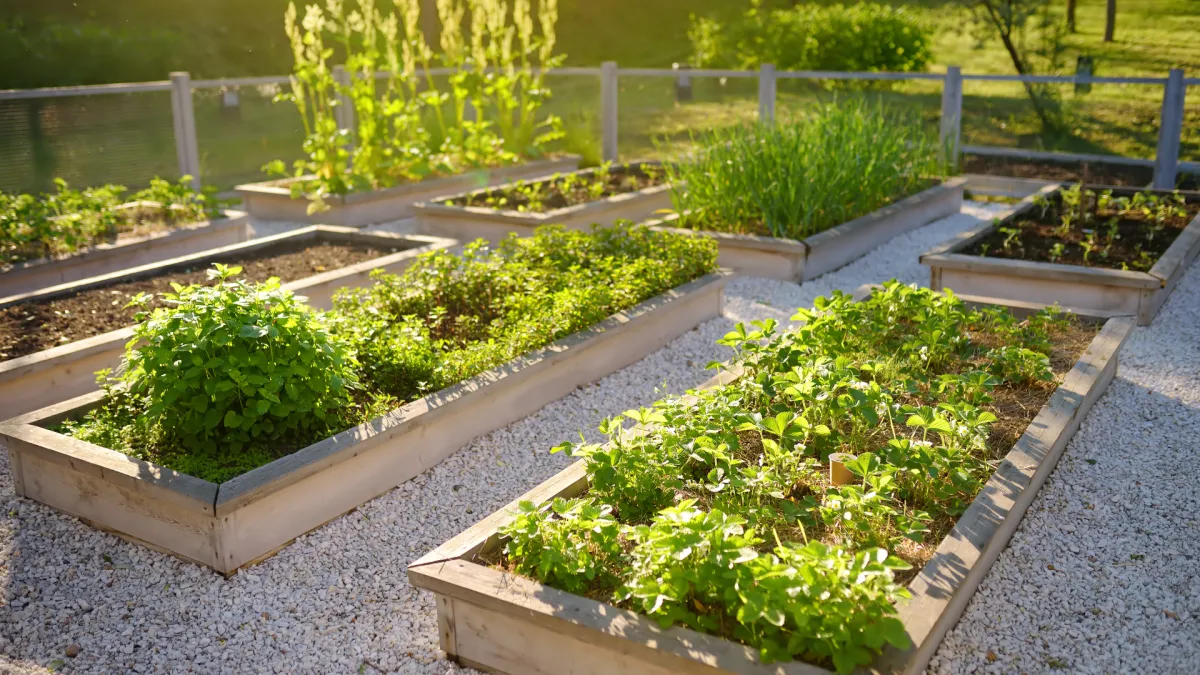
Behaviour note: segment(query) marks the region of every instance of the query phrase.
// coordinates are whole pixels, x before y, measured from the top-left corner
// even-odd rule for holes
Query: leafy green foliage
[[[120,209],[126,190],[123,186],[109,185],[81,190],[72,190],[64,180],[56,179],[56,193],[41,195],[0,193],[0,263],[14,263],[32,259],[75,253],[114,238],[118,233],[129,230],[146,221],[158,222],[168,226],[217,217],[220,213],[220,205],[211,186],[196,192],[190,185],[191,176],[184,176],[175,184],[157,177],[152,179],[150,187],[132,194],[129,201],[145,202],[137,208]]]
[[[681,225],[697,229],[801,239],[851,220],[928,187],[932,177],[944,172],[941,147],[935,134],[908,112],[859,101],[816,106],[790,121],[768,126],[739,126],[703,133],[695,139],[698,150],[677,162],[664,163],[675,210],[682,214]]]
[[[716,18],[693,16],[688,33],[693,48],[693,62],[702,67],[756,69],[768,62],[781,70],[918,72],[924,70],[931,58],[932,30],[905,8],[867,2],[845,5],[798,4],[788,8],[764,9],[761,0],[752,0],[750,7],[739,20],[724,22]]]
[[[493,189],[485,189],[444,200],[442,204],[474,206],[521,212],[540,213],[599,200],[616,195],[634,192],[663,183],[664,173],[656,163],[638,163],[614,167],[611,162],[606,162],[593,169],[562,174],[555,174],[543,179],[518,181],[512,184]]]
[[[343,341],[331,334],[323,314],[310,309],[275,279],[254,285],[233,279],[241,268],[218,265],[210,272],[214,285],[179,287],[167,298],[171,306],[143,314],[125,353],[123,372],[107,382],[110,397],[136,407],[138,421],[129,423],[128,431],[147,431],[156,448],[164,448],[179,470],[218,482],[256,466],[279,445],[304,445],[350,423],[350,389],[356,386],[355,361]],[[144,440],[132,435],[125,444],[136,451]]]
[[[334,299],[335,311],[351,329],[348,333],[363,364],[363,380],[372,388],[405,401],[448,386],[601,321],[612,314],[716,269],[716,244],[703,238],[674,235],[626,225],[583,232],[554,227],[539,228],[533,237],[510,236],[492,249],[479,242],[467,245],[461,257],[442,251],[425,255],[400,275],[374,274],[374,286],[342,292]]]
[[[166,307],[144,316],[128,346],[121,375],[102,374],[110,398],[81,420],[64,423],[65,433],[218,483],[433,391],[439,390],[585,328],[653,296],[716,269],[716,244],[707,238],[657,232],[642,227],[620,226],[587,233],[549,226],[526,238],[511,237],[490,250],[482,241],[469,244],[461,257],[440,250],[424,255],[400,276],[376,273],[376,286],[340,293],[331,312],[312,311],[274,280],[257,286],[233,280],[238,268],[216,267],[213,286],[178,288]]]
[[[933,534],[933,546],[976,496],[993,470],[989,428],[998,418],[989,406],[998,390],[1049,390],[1051,334],[1070,320],[1051,310],[1022,321],[999,309],[970,310],[954,297],[891,282],[860,303],[840,291],[792,317],[803,325],[783,333],[772,319],[738,326],[719,342],[733,349],[742,374],[730,384],[659,401],[653,408],[629,411],[600,425],[607,443],[568,443],[555,447],[585,461],[590,487],[581,499],[556,501],[553,514],[581,511],[606,515],[601,528],[567,526],[529,504],[502,533],[511,539],[505,558],[515,571],[576,592],[603,595],[669,625],[678,624],[735,639],[758,648],[766,661],[802,658],[849,672],[889,644],[904,648],[909,642],[892,603],[908,595],[894,575],[922,562],[921,547]],[[844,464],[855,480],[835,486],[826,478],[830,454],[851,454]]]
[[[552,68],[563,61],[554,53],[558,0],[539,0],[535,11],[529,0],[520,0],[511,6],[500,0],[447,0],[436,3],[440,24],[440,51],[434,54],[421,30],[421,0],[395,0],[395,13],[382,13],[372,0],[327,0],[324,7],[308,4],[302,19],[290,2],[284,22],[295,60],[291,92],[278,97],[295,103],[305,126],[304,157],[293,165],[293,195],[313,197],[311,212],[323,209],[325,197],[387,187],[428,177],[516,163],[520,158],[541,155],[544,146],[563,137],[561,120],[555,116],[540,117],[540,110],[551,94],[538,67]],[[451,70],[448,92],[441,90],[429,72],[436,58]],[[348,80],[339,81],[332,70],[335,50],[343,52]],[[338,123],[338,106],[351,106],[356,122],[352,130]],[[276,160],[263,167],[269,174],[288,175],[284,162]],[[391,72],[392,78],[376,78],[379,71]]]

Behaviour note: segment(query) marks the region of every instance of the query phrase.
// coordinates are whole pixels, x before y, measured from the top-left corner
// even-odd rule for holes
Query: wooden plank
[[[456,633],[457,629],[454,611],[454,600],[448,596],[437,595],[436,599],[439,630],[439,641],[442,649],[451,660],[456,657],[458,653]]]
[[[1105,268],[1077,266],[1059,263],[996,258],[954,253],[922,256],[920,261],[924,264],[960,271],[1052,281],[1059,281],[1140,289],[1156,289],[1162,286],[1161,280],[1144,272]]]
[[[664,629],[655,622],[634,612],[557,590],[532,580],[460,560],[408,568],[413,585],[455,598],[455,618],[465,616],[470,606],[481,608],[497,625],[512,617],[546,629],[544,636],[550,640],[575,640],[604,648],[605,659],[627,654],[649,667],[668,668],[665,672],[688,673],[708,673],[723,672],[741,675],[827,675],[828,671],[802,662],[763,664],[753,648],[677,626]],[[478,637],[460,623],[456,635],[460,655],[469,648],[477,657],[481,652],[470,642]],[[552,648],[539,640],[537,649]],[[624,672],[646,672],[634,668]]]

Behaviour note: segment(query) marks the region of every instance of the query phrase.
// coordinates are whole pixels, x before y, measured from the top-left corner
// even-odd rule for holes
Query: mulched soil
[[[470,206],[541,213],[574,205],[596,201],[616,195],[635,192],[645,188],[660,185],[666,182],[665,172],[646,168],[642,165],[612,167],[606,174],[591,173],[578,175],[580,179],[571,181],[565,176],[547,180],[525,182],[521,189],[493,190],[473,194],[443,201],[447,205]],[[601,183],[603,187],[598,194],[592,191],[592,186]]]
[[[1033,217],[1019,219],[1014,226],[1020,229],[1020,235],[1011,241],[1007,250],[1004,245],[1007,235],[998,228],[985,238],[966,249],[963,253],[998,258],[1060,263],[1089,267],[1148,271],[1200,210],[1200,201],[1186,204],[1187,216],[1169,218],[1160,232],[1152,231],[1153,220],[1137,212],[1120,216],[1108,211],[1097,214],[1091,223],[1073,222],[1068,230],[1061,232],[1062,214],[1061,205],[1056,199],[1043,215],[1036,206],[1031,213]],[[1096,246],[1084,261],[1086,249],[1081,245],[1093,233]],[[1110,239],[1107,223],[1117,217],[1116,237]],[[1063,244],[1061,256],[1056,259],[1051,255],[1054,245]]]
[[[1078,182],[1084,179],[1084,164],[976,155],[966,155],[963,173],[968,173],[1049,180]],[[1125,166],[1112,164],[1088,163],[1087,168],[1087,180],[1088,184],[1141,187],[1148,185],[1153,180],[1153,170],[1147,167]]]
[[[361,245],[351,245],[309,241],[277,245],[269,249],[241,257],[214,258],[205,264],[152,278],[122,282],[44,301],[25,303],[0,309],[0,360],[8,360],[129,326],[135,323],[136,308],[123,308],[133,296],[140,292],[155,295],[149,306],[156,307],[163,304],[158,294],[173,292],[171,282],[187,285],[208,283],[206,271],[214,261],[241,265],[244,269],[239,277],[249,281],[261,281],[277,276],[284,282],[293,281],[385,255],[393,250]]]

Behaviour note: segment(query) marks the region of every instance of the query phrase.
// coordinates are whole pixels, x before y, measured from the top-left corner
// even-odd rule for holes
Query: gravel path
[[[44,672],[48,666],[72,672],[185,672],[464,673],[440,657],[433,601],[408,585],[404,565],[561,469],[569,460],[545,450],[581,429],[591,434],[601,418],[699,384],[707,377],[702,364],[727,355],[713,343],[736,322],[768,317],[787,320],[796,306],[808,306],[817,295],[892,278],[925,283],[927,271],[915,263],[919,252],[997,212],[996,205],[969,205],[964,213],[919,230],[845,268],[803,286],[748,278],[734,280],[728,288],[725,316],[705,324],[636,364],[551,404],[538,413],[476,441],[430,471],[307,536],[269,560],[230,579],[106,535],[36,503],[15,498],[4,452],[0,454],[0,672]],[[1038,500],[1012,551],[1006,553],[965,620],[938,656],[936,667],[950,673],[988,667],[987,649],[995,649],[997,672],[1049,669],[1045,653],[1072,667],[1101,662],[1111,671],[1131,671],[1136,656],[1159,659],[1158,671],[1169,671],[1197,655],[1180,639],[1189,628],[1195,637],[1196,590],[1170,588],[1196,571],[1195,547],[1184,541],[1161,541],[1141,531],[1195,533],[1195,523],[1166,526],[1173,513],[1194,513],[1197,502],[1186,503],[1186,465],[1178,457],[1197,428],[1197,406],[1200,347],[1159,328],[1199,312],[1200,270],[1198,266],[1161,315],[1154,331],[1140,331],[1129,345],[1113,394],[1100,403],[1045,492],[1056,496]],[[1043,574],[1070,575],[1080,596],[1104,596],[1095,605],[1031,587],[1001,606],[995,583],[1039,563]],[[1140,444],[1163,459],[1145,467],[1118,458],[1118,449]],[[1191,367],[1166,370],[1149,355],[1166,345]],[[1112,637],[1134,615],[1144,629],[1136,645]],[[1089,492],[1070,485],[1108,485],[1093,511],[1081,510]],[[1108,429],[1099,428],[1100,411],[1129,410]],[[1105,578],[1088,571],[1087,554],[1107,564]],[[1047,599],[1081,610],[1060,618]],[[1035,631],[1056,650],[1022,642]],[[1057,531],[1063,522],[1077,523],[1072,535]],[[1038,529],[1053,533],[1053,541],[1040,541]],[[1051,556],[1061,571],[1043,571]],[[1056,510],[1078,511],[1077,517],[1061,518]],[[1117,558],[1137,564],[1111,568]],[[1069,544],[1083,553],[1068,556]],[[1002,627],[990,617],[1005,615]],[[1119,654],[1103,653],[1110,644]]]

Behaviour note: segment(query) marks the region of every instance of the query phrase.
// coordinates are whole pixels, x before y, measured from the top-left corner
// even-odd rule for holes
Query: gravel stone
[[[15,497],[6,452],[0,459],[0,673],[42,673],[62,657],[64,645],[84,646],[61,673],[392,673],[443,675],[468,671],[446,661],[438,648],[435,603],[407,583],[405,565],[563,468],[570,460],[546,450],[580,430],[595,440],[600,419],[698,385],[709,377],[702,365],[730,354],[714,343],[737,322],[770,317],[787,322],[795,307],[810,305],[816,296],[893,278],[926,284],[929,274],[916,260],[927,248],[1004,210],[1000,205],[967,203],[962,213],[896,239],[886,247],[804,286],[754,278],[735,278],[728,287],[725,313],[631,366],[576,391],[527,418],[476,440],[438,466],[297,541],[272,558],[229,579],[93,529],[48,507]],[[1187,460],[1200,426],[1200,345],[1183,325],[1200,317],[1200,266],[1194,268],[1150,329],[1139,329],[1127,347],[1116,382],[1088,419],[1016,537],[933,663],[934,672],[1028,672],[1064,667],[1086,672],[1183,672],[1196,663],[1200,586],[1189,582],[1198,573],[1196,471]]]

